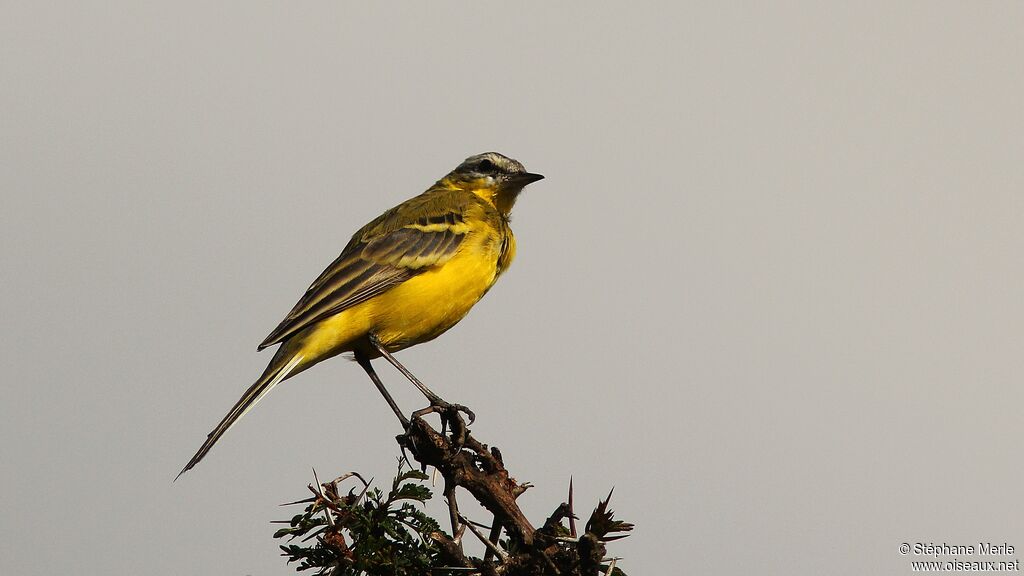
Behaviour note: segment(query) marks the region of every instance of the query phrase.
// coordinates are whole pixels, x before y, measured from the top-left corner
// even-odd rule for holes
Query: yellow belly
[[[441,266],[422,273],[369,300],[319,322],[294,339],[296,351],[304,356],[297,373],[322,360],[366,344],[366,336],[374,333],[389,351],[395,351],[433,339],[455,325],[492,286],[497,276],[497,254],[468,245],[458,254]]]
[[[372,330],[389,350],[397,350],[435,338],[453,326],[466,315],[494,283],[497,275],[496,261],[494,255],[467,249],[440,267],[416,276],[371,301]]]

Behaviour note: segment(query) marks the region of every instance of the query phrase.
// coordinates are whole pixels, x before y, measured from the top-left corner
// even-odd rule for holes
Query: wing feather
[[[463,219],[462,206],[442,203],[422,195],[409,202],[423,199],[428,213],[416,212],[417,206],[406,203],[387,212],[355,234],[341,254],[310,286],[305,294],[273,332],[260,344],[259,350],[278,343],[318,321],[363,302],[432,267],[444,263],[456,253],[469,230]]]

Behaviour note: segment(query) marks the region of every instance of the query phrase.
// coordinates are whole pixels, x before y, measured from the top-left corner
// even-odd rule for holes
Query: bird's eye
[[[482,173],[488,173],[494,171],[495,167],[494,163],[491,160],[485,159],[479,162],[478,169]]]

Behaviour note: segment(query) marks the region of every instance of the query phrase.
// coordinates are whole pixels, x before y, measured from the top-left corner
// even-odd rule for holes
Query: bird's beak
[[[514,175],[509,178],[509,183],[519,186],[525,186],[529,184],[540,180],[544,178],[544,176],[540,174],[530,173],[522,173]]]

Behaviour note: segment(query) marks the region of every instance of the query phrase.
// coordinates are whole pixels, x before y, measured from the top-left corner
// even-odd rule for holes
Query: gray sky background
[[[549,178],[527,190],[514,211],[519,256],[510,271],[461,324],[437,341],[401,353],[402,360],[444,396],[475,408],[477,437],[500,446],[514,475],[537,485],[520,500],[538,525],[563,498],[571,474],[583,514],[614,485],[613,508],[637,530],[611,550],[630,574],[813,574],[908,574],[900,542],[1005,542],[1024,548],[1021,375],[1024,371],[1024,65],[1024,5],[1017,2],[878,2],[856,8],[818,3],[364,3],[300,2],[8,2],[0,20],[0,238],[2,345],[0,574],[288,574],[268,522],[294,513],[276,504],[303,497],[314,466],[323,478],[354,470],[385,479],[394,472],[396,422],[359,367],[338,358],[283,384],[233,429],[200,466],[173,485],[171,479],[270,358],[254,349],[361,224],[431,184],[468,155],[492,149],[506,153]],[[395,370],[380,370],[407,411],[423,404]]]

